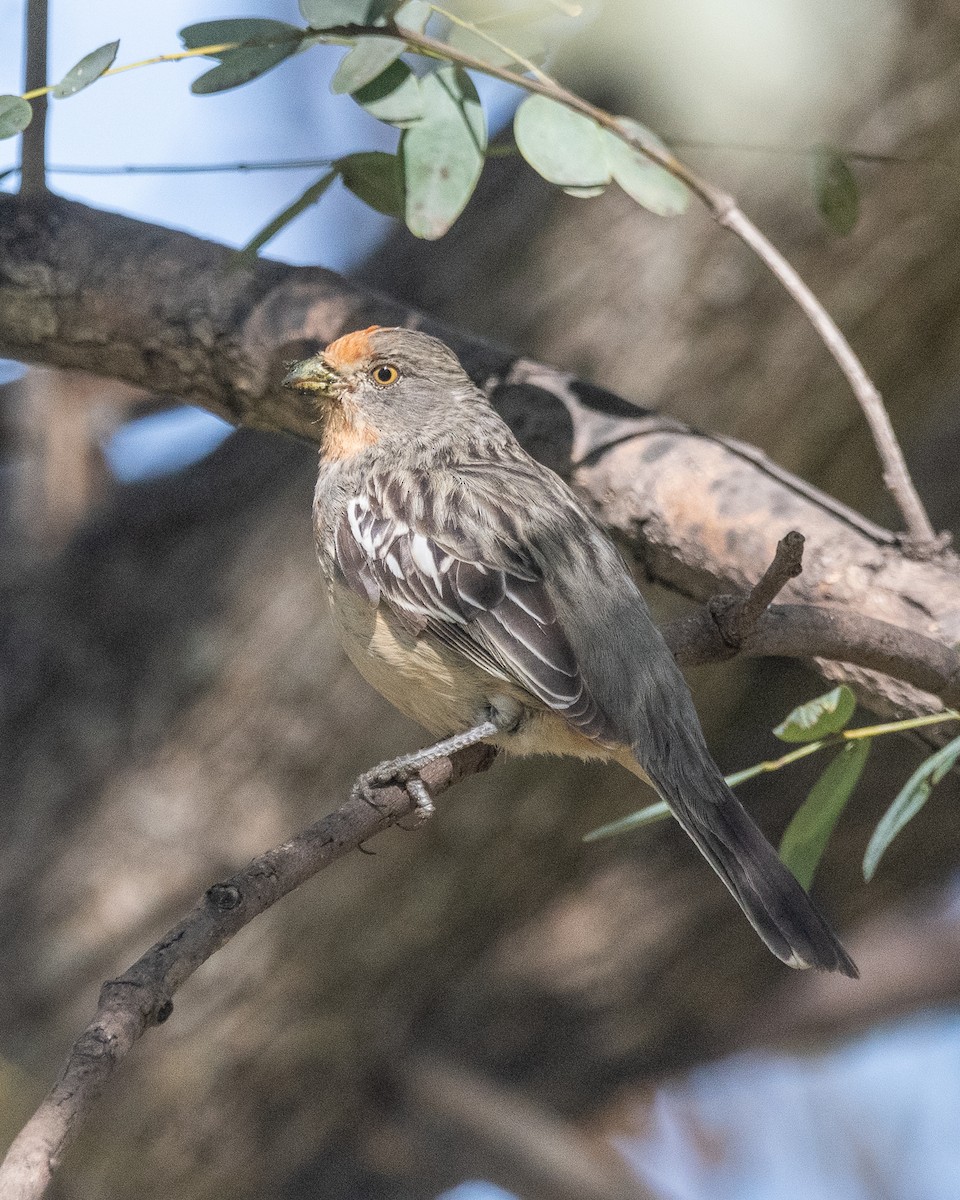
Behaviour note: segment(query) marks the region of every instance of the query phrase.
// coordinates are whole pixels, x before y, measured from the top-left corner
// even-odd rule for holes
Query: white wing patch
[[[611,738],[609,725],[590,695],[544,582],[531,563],[528,567],[518,562],[516,552],[503,551],[503,565],[478,561],[468,546],[457,552],[455,530],[439,530],[435,536],[389,511],[373,487],[349,500],[344,518],[335,529],[334,548],[338,570],[346,583],[373,604],[387,603],[416,635],[431,635],[498,678],[514,681],[590,738]]]

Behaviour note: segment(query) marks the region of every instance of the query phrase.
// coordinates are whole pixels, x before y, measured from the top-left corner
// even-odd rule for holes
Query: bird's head
[[[330,458],[345,458],[385,438],[414,436],[437,426],[462,399],[479,395],[454,353],[441,341],[420,332],[403,328],[373,326],[338,338],[317,355],[293,365],[283,381],[284,386],[315,397],[323,423],[324,456]]]

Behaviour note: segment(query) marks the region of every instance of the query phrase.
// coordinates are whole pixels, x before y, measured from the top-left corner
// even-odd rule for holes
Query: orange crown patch
[[[372,351],[370,334],[379,329],[381,326],[373,325],[364,330],[352,332],[342,336],[329,344],[323,352],[323,356],[329,365],[335,368],[348,368],[368,358]]]

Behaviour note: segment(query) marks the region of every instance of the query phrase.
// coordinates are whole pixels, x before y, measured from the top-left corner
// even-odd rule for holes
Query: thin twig
[[[34,104],[32,121],[22,135],[20,191],[22,195],[37,195],[46,191],[45,153],[47,105],[46,93],[38,96]],[[27,0],[26,18],[25,91],[29,92],[44,87],[46,82],[47,66],[48,21],[47,0]]]
[[[924,557],[941,551],[950,543],[947,535],[936,535],[909,474],[902,451],[877,388],[835,322],[797,272],[743,212],[734,197],[706,181],[663,146],[632,131],[615,116],[581,98],[521,56],[514,57],[533,73],[527,76],[486,62],[424,33],[390,24],[381,26],[346,25],[313,32],[309,35],[324,43],[341,44],[363,37],[391,34],[403,40],[411,50],[431,58],[453,62],[553,100],[589,118],[687,185],[708,209],[718,223],[743,241],[765,264],[801,308],[842,371],[864,413],[881,461],[884,483],[901,511],[912,551]],[[105,76],[149,65],[235,49],[242,44],[235,42],[166,54],[108,70]],[[480,29],[459,18],[452,18],[499,48],[514,53]],[[46,88],[36,86],[25,91],[24,98],[43,100]],[[46,0],[27,0],[39,4]]]
[[[734,197],[701,178],[667,149],[632,132],[618,118],[578,96],[539,70],[536,77],[524,77],[509,69],[489,64],[430,36],[394,26],[394,32],[412,48],[435,58],[444,58],[554,100],[591,119],[658,164],[691,189],[718,222],[745,243],[771,271],[804,312],[846,378],[865,415],[882,464],[884,482],[902,513],[908,536],[917,548],[934,551],[944,545],[937,537],[909,475],[901,449],[877,389],[834,320],[787,260],[744,214]],[[377,32],[375,28],[356,28],[355,36]]]
[[[286,843],[261,855],[233,877],[210,887],[194,909],[120,976],[103,985],[95,1018],[74,1044],[59,1079],[12,1144],[0,1168],[0,1195],[5,1200],[37,1200],[45,1194],[63,1155],[117,1067],[147,1029],[168,1019],[173,1009],[172,996],[199,967],[252,920],[325,867],[408,815],[414,805],[405,790],[394,786],[379,789],[376,808],[358,795]],[[488,767],[494,755],[490,747],[479,745],[424,768],[421,774],[433,797],[440,794],[462,778]]]

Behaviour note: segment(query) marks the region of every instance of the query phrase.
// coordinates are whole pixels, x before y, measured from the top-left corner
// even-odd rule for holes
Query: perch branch
[[[117,1067],[149,1027],[164,1022],[173,1011],[172,997],[195,970],[257,916],[322,869],[412,812],[412,798],[400,787],[379,788],[376,808],[358,795],[293,838],[258,857],[231,878],[210,887],[195,908],[119,977],[104,983],[94,1019],[73,1045],[58,1081],[13,1142],[0,1168],[0,1195],[6,1200],[37,1200],[45,1194],[64,1153]],[[487,768],[495,755],[491,748],[480,745],[423,768],[421,775],[431,794],[437,796],[465,776]]]

